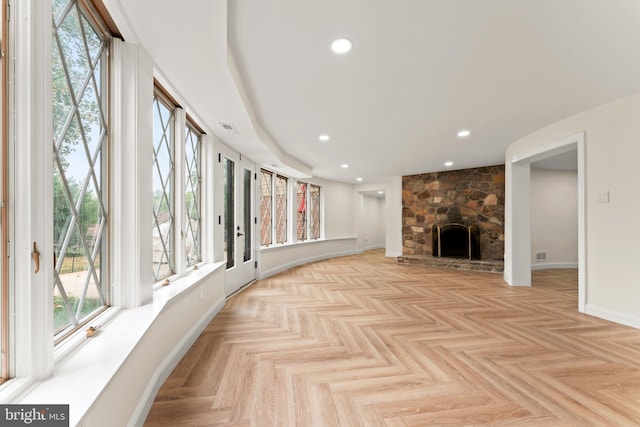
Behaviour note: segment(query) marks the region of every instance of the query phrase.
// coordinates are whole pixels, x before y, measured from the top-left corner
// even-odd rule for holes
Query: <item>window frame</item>
[[[105,46],[101,59],[100,81],[96,83],[99,87],[102,99],[100,109],[104,119],[104,139],[101,143],[98,180],[100,188],[95,190],[101,193],[99,200],[103,216],[99,246],[100,262],[99,278],[101,291],[104,304],[88,313],[60,330],[54,330],[54,344],[56,345],[62,342],[109,308],[111,304],[110,287],[110,261],[109,240],[110,236],[109,225],[110,221],[109,202],[110,187],[109,156],[111,141],[110,103],[111,91],[110,73],[111,67],[110,55],[112,38],[120,34],[112,31],[113,25],[109,25],[110,17],[101,12],[93,3],[81,0],[69,0],[65,6],[65,10],[77,9],[82,18],[86,19],[93,30],[103,39]],[[58,277],[54,266],[54,282],[59,280],[64,290],[64,285]],[[86,49],[87,38],[83,30],[82,37]],[[57,162],[55,152],[52,156],[52,165]],[[52,42],[56,44],[55,30],[52,34]],[[68,181],[64,176],[62,181],[66,187]],[[63,62],[62,66],[68,79],[66,67]],[[50,76],[53,71],[53,63],[51,63]],[[53,125],[53,112],[50,120]],[[97,166],[89,165],[90,170]],[[66,131],[66,125],[61,131]],[[56,24],[54,15],[53,25]],[[91,274],[92,268],[87,272]],[[62,57],[62,51],[58,53]],[[81,300],[85,299],[83,294]],[[53,58],[53,48],[51,52]],[[52,209],[56,207],[52,204]],[[91,85],[90,81],[87,86]]]
[[[291,193],[289,189],[290,179],[284,175],[276,174],[275,179],[273,183],[274,187],[273,196],[275,200],[273,204],[274,214],[275,221],[273,227],[276,244],[285,244],[289,242],[289,209],[290,203],[289,199]],[[280,189],[284,190],[284,194],[280,194],[280,199],[278,199],[278,190]],[[279,181],[284,184],[278,185]],[[279,222],[281,218],[283,223]]]
[[[191,117],[186,115],[185,136],[183,143],[185,147],[184,156],[185,173],[188,174],[190,169],[187,153],[190,151],[187,146],[190,142],[190,135],[194,135],[196,139],[196,146],[194,152],[194,162],[196,163],[197,181],[197,194],[194,199],[197,206],[197,229],[194,236],[194,245],[197,247],[194,261],[192,260],[187,248],[186,241],[191,231],[189,209],[187,198],[188,190],[188,186],[191,182],[190,178],[184,174],[184,181],[183,185],[185,202],[183,219],[184,223],[183,228],[185,231],[185,267],[188,268],[201,263],[203,259],[203,247],[202,236],[203,214],[202,186],[203,182],[202,175],[202,163],[203,161],[202,144],[204,133]]]
[[[296,181],[296,238],[298,242],[303,242],[309,240],[308,217],[308,194],[309,184],[302,181]]]
[[[309,183],[307,192],[308,196],[307,223],[308,221],[308,240],[320,240],[322,233],[322,193],[321,186]],[[314,211],[316,207],[313,199],[314,189],[317,189],[317,220],[314,221]],[[317,234],[315,231],[314,226],[317,222]]]
[[[277,245],[303,243],[322,239],[322,186],[307,181],[297,180],[261,167],[260,172],[260,180],[258,184],[260,193],[259,199],[260,207],[260,248],[266,248]],[[282,224],[280,230],[282,235],[282,228],[286,229],[287,239],[281,242],[278,238],[277,219],[278,210],[276,188],[276,179],[286,180],[286,185],[281,185],[281,188],[286,188],[286,205],[280,208],[286,212],[286,223]],[[300,237],[300,213],[304,213],[304,236]],[[301,185],[306,188],[303,200],[299,196]],[[317,192],[317,206],[314,205],[313,193]],[[270,182],[265,184],[265,176],[269,176]],[[313,214],[317,215],[317,221],[314,223]],[[265,244],[265,237],[270,238],[269,242]],[[300,212],[301,203],[305,208]],[[291,220],[295,215],[296,221]],[[267,218],[269,223],[264,223]],[[317,224],[315,230],[313,225]]]
[[[175,149],[182,144],[176,143],[176,131],[181,128],[178,124],[176,118],[176,112],[179,108],[176,102],[167,93],[163,86],[154,80],[154,95],[153,108],[156,109],[156,101],[163,106],[169,111],[170,129],[163,129],[164,137],[170,136],[172,141],[168,141],[169,147],[170,162],[169,181],[168,185],[170,193],[167,202],[167,207],[171,223],[169,231],[167,234],[169,242],[162,242],[163,250],[164,254],[160,257],[161,262],[166,253],[169,272],[165,274],[156,274],[156,264],[155,259],[152,264],[153,268],[153,278],[155,283],[161,283],[168,284],[171,277],[177,274],[177,268],[178,264],[176,258],[178,252],[176,250],[176,231],[176,218],[181,218],[177,212],[176,193],[176,189],[183,188],[176,182],[176,178],[180,176],[176,169],[183,164],[178,160],[178,154]],[[153,232],[157,230],[160,235],[160,224],[158,224],[157,214],[155,204],[155,194],[156,190],[152,184],[152,189],[154,194],[152,198],[153,202]],[[156,160],[157,157],[155,135],[154,136],[153,146],[154,152],[153,168],[157,170],[158,166]],[[153,127],[155,130],[156,125],[154,112],[154,118]],[[166,192],[163,193],[162,200],[166,197]],[[155,179],[155,171],[151,174]]]
[[[11,356],[9,338],[9,314],[10,310],[9,299],[9,259],[6,252],[9,242],[8,238],[9,230],[8,218],[9,214],[6,202],[9,198],[8,177],[8,158],[9,152],[8,147],[9,143],[8,138],[8,74],[9,70],[7,56],[9,52],[7,40],[9,35],[7,11],[8,7],[8,0],[1,0],[0,23],[0,50],[6,54],[0,59],[0,98],[0,189],[2,202],[0,206],[0,256],[2,260],[0,264],[0,352],[2,356],[0,362],[0,385],[10,377],[10,366]]]
[[[260,242],[260,246],[265,247],[272,245],[274,240],[273,223],[273,189],[274,173],[261,167],[260,172],[260,228],[260,233],[261,237]],[[263,181],[263,176],[269,176],[269,181],[267,185]],[[265,195],[264,188],[268,189],[268,195]],[[264,220],[267,216],[269,220],[267,225]],[[269,240],[265,244],[265,238],[267,235]],[[267,200],[268,206],[263,206]]]

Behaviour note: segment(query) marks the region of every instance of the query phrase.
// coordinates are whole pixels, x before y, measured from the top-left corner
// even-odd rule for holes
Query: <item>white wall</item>
[[[636,233],[630,232],[636,214],[640,208],[640,201],[637,190],[637,181],[634,177],[640,156],[640,94],[636,94],[570,117],[531,134],[513,143],[506,151],[506,159],[508,163],[552,142],[583,131],[585,135],[586,235],[586,313],[640,328],[640,287],[637,279],[640,275],[640,264],[637,259],[640,252],[640,240]],[[609,191],[610,203],[596,203],[596,193]],[[516,251],[515,244],[507,250]]]
[[[358,236],[362,239],[363,249],[385,248],[385,199],[381,198],[364,195],[362,198],[362,214],[359,219],[358,226]]]
[[[402,255],[402,179],[399,175],[381,181],[368,183],[359,184],[355,186],[356,193],[354,194],[356,210],[356,227],[367,221],[364,217],[363,204],[363,192],[377,190],[381,190],[385,192],[384,212],[384,232],[385,254],[389,257],[397,257]],[[363,238],[364,236],[359,230],[358,234],[359,240],[358,246],[363,249],[366,245]]]
[[[322,212],[324,216],[324,238],[329,239],[351,237],[355,237],[354,216],[353,193],[354,189],[353,185],[317,179],[307,181],[316,184],[321,185],[321,196],[324,206]]]
[[[577,171],[541,169],[532,167],[530,179],[531,241],[531,263],[533,269],[552,268],[577,268],[578,260],[578,212]],[[545,262],[537,262],[536,253],[541,251],[547,252],[547,258]]]

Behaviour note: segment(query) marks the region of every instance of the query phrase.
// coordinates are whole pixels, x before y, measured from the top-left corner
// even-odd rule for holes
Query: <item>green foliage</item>
[[[91,63],[85,52],[88,49],[93,61],[100,62],[99,54],[103,43],[88,23],[85,17],[78,12],[78,8],[74,6],[66,16],[55,33],[53,41],[52,72],[53,93],[52,91],[54,143],[64,171],[68,166],[68,155],[78,148],[84,137],[90,145],[92,129],[101,127],[102,121],[96,89],[91,79],[84,90],[85,83],[92,74]],[[63,9],[63,4],[68,2],[56,1],[53,9]],[[100,63],[94,69],[99,86]],[[74,106],[74,98],[78,108],[78,114],[70,117]],[[85,38],[88,42],[85,48]]]
[[[62,246],[72,220],[72,212],[69,206],[72,204],[76,206],[81,192],[81,188],[72,177],[67,182],[69,190],[68,197],[65,190],[63,182],[59,174],[54,174],[54,238],[57,250],[55,254],[59,257],[58,251]],[[88,238],[90,228],[97,226],[100,222],[101,216],[100,202],[92,191],[87,189],[78,209],[78,214],[72,236],[68,246],[68,251],[75,253],[83,253],[81,238]]]
[[[54,237],[56,244],[56,257],[67,255],[59,253],[70,227],[73,226],[72,233],[67,252],[84,254],[82,239],[87,239],[91,243],[90,229],[98,225],[101,219],[101,205],[95,193],[89,187],[80,201],[84,178],[73,177],[73,166],[81,172],[89,163],[89,159],[75,154],[72,161],[85,163],[78,165],[70,165],[70,158],[75,153],[85,153],[88,149],[90,157],[94,155],[93,151],[99,148],[97,140],[103,127],[103,120],[100,107],[101,67],[100,60],[105,43],[80,11],[78,4],[74,3],[53,34],[52,81],[53,85],[52,102],[54,145],[57,161],[54,171],[53,183],[54,209]],[[54,19],[58,22],[61,13],[65,10],[69,0],[53,0]],[[77,216],[73,225],[73,205],[77,210]]]

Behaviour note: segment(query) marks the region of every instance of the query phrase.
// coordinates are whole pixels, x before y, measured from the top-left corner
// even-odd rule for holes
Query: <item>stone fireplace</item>
[[[403,256],[399,258],[399,262],[406,262],[448,266],[460,268],[494,271],[502,271],[504,248],[504,224],[505,170],[504,165],[404,176],[402,181],[403,189],[402,197],[403,209]]]

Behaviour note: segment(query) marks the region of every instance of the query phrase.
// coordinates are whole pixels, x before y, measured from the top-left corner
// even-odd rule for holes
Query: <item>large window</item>
[[[297,220],[296,224],[297,240],[302,241],[310,239],[320,239],[320,187],[316,185],[301,182],[297,182]]]
[[[186,127],[185,150],[185,205],[186,255],[186,265],[190,266],[202,261],[201,248],[201,149],[201,134],[192,123],[188,122]]]
[[[291,197],[291,202],[289,202],[289,178],[276,174],[261,168],[260,175],[260,198],[261,246],[270,246],[273,242],[280,243],[286,243],[290,238],[298,242],[321,239],[321,186],[298,181],[291,187],[296,191]],[[289,213],[289,203],[294,204],[295,212],[295,221],[290,228],[288,224]]]
[[[275,229],[276,243],[283,243],[287,242],[287,219],[288,183],[288,179],[280,175],[277,175],[275,181],[275,220],[276,218]]]
[[[309,189],[308,192],[309,196],[308,201],[309,209],[308,207],[309,217],[309,235],[310,239],[318,239],[321,237],[320,224],[320,206],[321,202],[320,195],[320,187],[315,185],[309,185]]]
[[[104,30],[97,27],[95,19],[75,0],[53,0],[53,56],[52,60],[53,106],[53,142],[54,160],[53,177],[54,283],[54,299],[53,304],[55,333],[61,336],[63,332],[72,330],[101,308],[108,304],[106,272],[106,238],[107,211],[105,180],[107,144],[107,40]]]
[[[273,240],[272,225],[272,214],[273,174],[266,170],[262,169],[260,176],[260,206],[261,228],[261,246],[267,246],[271,244]]]
[[[153,156],[154,162],[153,175],[153,273],[156,281],[166,278],[175,272],[175,259],[173,246],[175,213],[174,206],[174,169],[175,165],[174,154],[174,114],[175,108],[163,95],[160,90],[156,90],[153,105],[153,133],[154,149]]]
[[[307,240],[307,192],[308,184],[303,182],[297,182],[297,224],[296,222],[297,239],[298,241],[302,241]]]

